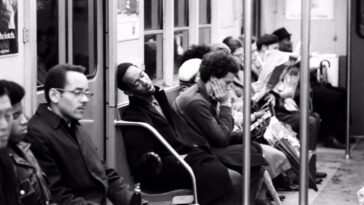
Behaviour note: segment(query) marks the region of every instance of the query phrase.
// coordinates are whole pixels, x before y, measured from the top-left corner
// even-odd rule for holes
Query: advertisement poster
[[[18,53],[18,41],[17,26],[18,28],[17,21],[17,15],[18,9],[17,0],[0,0],[0,56],[5,55]]]
[[[118,4],[117,27],[117,40],[120,41],[138,39],[140,34],[139,29],[139,0],[118,0]]]
[[[329,20],[333,19],[334,7],[334,1],[332,0],[311,0],[311,6],[310,4],[311,12],[311,19],[314,20]],[[286,8],[285,12],[287,20],[288,19],[300,19],[301,17],[301,0],[286,0]]]

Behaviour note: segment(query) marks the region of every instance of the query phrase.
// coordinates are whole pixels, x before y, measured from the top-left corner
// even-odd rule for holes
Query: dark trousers
[[[320,128],[320,117],[318,114],[314,113],[309,113],[308,120],[308,138],[309,150],[314,150],[316,149],[317,139]],[[300,113],[301,112],[298,111],[294,112],[289,112],[291,113],[285,112],[276,112],[276,116],[279,120],[288,124],[292,127],[293,131],[294,131],[299,134],[300,120]]]
[[[337,139],[342,142],[344,142],[346,123],[346,93],[345,89],[333,87],[329,85],[317,85],[312,87],[312,92],[313,110],[320,115],[322,120],[321,125],[320,137],[323,140],[329,136],[335,137]]]

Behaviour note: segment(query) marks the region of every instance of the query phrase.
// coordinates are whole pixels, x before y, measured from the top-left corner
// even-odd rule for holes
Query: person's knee
[[[309,128],[316,129],[318,129],[320,124],[320,119],[313,116],[309,116],[308,118],[308,122]]]
[[[240,174],[238,172],[228,169],[229,176],[233,186],[234,190],[225,194],[225,195],[220,197],[212,202],[211,202],[208,204],[215,205],[238,205],[242,203],[242,178]]]
[[[241,192],[242,186],[242,178],[241,174],[233,170],[229,169],[228,170],[229,176],[232,184],[234,188],[235,192]]]

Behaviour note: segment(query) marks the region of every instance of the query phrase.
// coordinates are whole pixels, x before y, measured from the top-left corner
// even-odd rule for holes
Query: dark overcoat
[[[121,205],[128,204],[133,193],[130,188],[118,174],[112,169],[107,169],[99,157],[89,135],[83,130],[81,125],[76,122],[72,123],[75,129],[70,129],[64,120],[48,109],[46,104],[41,104],[38,108],[35,115],[30,119],[28,127],[28,135],[26,139],[32,144],[31,148],[43,170],[47,175],[50,185],[50,189],[56,203],[63,205],[83,205],[98,204],[105,205],[107,197],[115,204]]]

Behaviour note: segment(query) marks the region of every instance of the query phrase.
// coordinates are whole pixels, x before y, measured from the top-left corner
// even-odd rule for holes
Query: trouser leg
[[[228,169],[229,176],[231,180],[231,182],[233,186],[233,191],[211,202],[211,205],[238,205],[242,204],[242,178],[240,174],[234,170]]]
[[[320,122],[317,118],[316,114],[310,113],[308,117],[308,131],[309,149],[311,150],[315,150],[316,148],[317,138],[320,127]],[[277,113],[277,118],[281,121],[286,123],[290,125],[295,132],[299,134],[300,120],[300,112],[294,112],[290,113]]]

